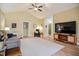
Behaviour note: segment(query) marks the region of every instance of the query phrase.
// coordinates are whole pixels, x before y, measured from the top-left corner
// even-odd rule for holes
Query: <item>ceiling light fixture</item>
[[[32,10],[33,8],[34,11],[38,11],[42,12],[43,5],[41,3],[40,5],[35,3],[36,4],[31,4],[32,7],[28,9]]]
[[[39,9],[35,8],[33,9],[36,11]]]

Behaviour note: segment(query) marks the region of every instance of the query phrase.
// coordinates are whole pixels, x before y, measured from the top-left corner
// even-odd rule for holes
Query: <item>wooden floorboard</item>
[[[65,48],[61,49],[61,50],[54,54],[54,56],[79,56],[79,47],[77,45],[73,45],[68,43],[58,42],[60,41],[54,41],[57,43],[65,46]]]
[[[14,48],[7,50],[6,51],[6,56],[21,56],[21,53],[19,48],[17,47],[18,48]]]

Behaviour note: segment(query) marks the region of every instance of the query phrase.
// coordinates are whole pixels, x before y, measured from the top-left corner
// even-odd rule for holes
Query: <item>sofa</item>
[[[9,33],[7,34],[8,38],[6,42],[7,48],[8,49],[19,47],[20,40],[18,39],[17,35],[16,35],[12,33]]]
[[[3,42],[4,45],[6,45],[6,49],[11,49],[11,48],[19,47],[20,43],[19,43],[21,41],[17,38],[17,35],[13,33],[7,33],[5,30],[0,30],[0,48],[3,46],[1,42]],[[1,50],[1,49],[0,50]]]
[[[19,47],[19,39],[16,38],[18,37],[11,37],[13,38],[9,38],[6,43],[7,45],[7,49],[9,49]]]

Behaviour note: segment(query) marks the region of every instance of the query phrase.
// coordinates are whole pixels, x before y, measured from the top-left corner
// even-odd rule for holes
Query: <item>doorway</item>
[[[29,22],[23,22],[23,36],[27,36],[25,37],[29,36]]]
[[[51,23],[49,23],[48,28],[48,34],[51,35]]]

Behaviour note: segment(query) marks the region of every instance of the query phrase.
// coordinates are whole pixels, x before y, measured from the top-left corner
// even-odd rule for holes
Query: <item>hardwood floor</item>
[[[79,47],[77,46],[71,45],[73,44],[64,43],[56,41],[54,41],[60,44],[65,46],[66,47],[62,49],[53,55],[54,56],[79,56]]]
[[[21,56],[21,53],[19,48],[18,47],[16,48],[10,49],[6,51],[6,56]]]
[[[67,43],[63,43],[58,41],[54,41],[57,43],[65,46],[66,47],[62,49],[53,55],[51,56],[79,56],[79,50],[78,46],[75,46]],[[7,50],[7,51],[6,55],[9,56],[21,56],[21,53],[19,48],[12,48],[14,49]]]

